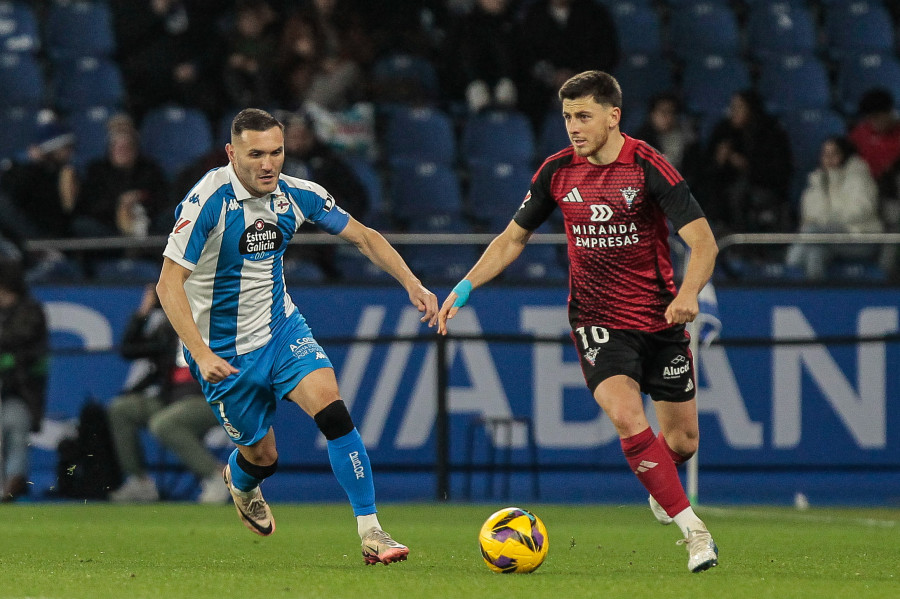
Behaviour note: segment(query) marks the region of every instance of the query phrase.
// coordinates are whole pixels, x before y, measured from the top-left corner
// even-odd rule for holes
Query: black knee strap
[[[337,400],[328,405],[314,416],[315,423],[328,441],[333,440],[344,436],[349,433],[355,428],[351,417],[343,401],[344,400]]]
[[[271,465],[265,466],[256,465],[250,462],[240,453],[238,453],[236,460],[238,466],[247,474],[257,479],[261,480],[272,476],[277,470],[278,466],[278,462],[277,458]]]

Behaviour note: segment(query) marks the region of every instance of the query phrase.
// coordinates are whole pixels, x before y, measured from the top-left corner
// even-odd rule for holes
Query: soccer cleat
[[[649,504],[652,512],[660,524],[667,525],[672,524],[674,520],[667,513],[664,509],[655,499],[651,494],[649,497]]]
[[[685,545],[689,554],[688,568],[691,572],[696,573],[701,572],[718,565],[718,549],[709,532],[705,530],[694,530],[688,532],[687,537],[676,542]]]
[[[366,564],[370,565],[378,563],[382,563],[386,565],[391,563],[406,560],[409,552],[407,547],[395,541],[383,530],[373,527],[366,532],[362,538],[362,554]]]
[[[229,487],[223,484],[221,479],[217,474],[206,478],[201,481],[201,490],[196,501],[203,504],[220,504],[224,503],[231,498]]]
[[[275,523],[268,505],[261,494],[261,490],[257,486],[253,491],[245,492],[233,487],[231,479],[230,465],[226,465],[223,471],[225,483],[231,495],[242,522],[251,531],[262,536],[268,536],[275,532]]]
[[[110,501],[120,503],[135,503],[154,502],[159,500],[159,494],[155,482],[150,478],[146,476],[142,477],[133,475],[127,477],[126,480],[117,490],[110,492],[108,496]]]

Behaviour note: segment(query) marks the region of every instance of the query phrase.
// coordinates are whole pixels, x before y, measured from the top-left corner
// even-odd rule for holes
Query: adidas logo
[[[689,380],[684,390],[686,392],[688,392],[694,389],[694,385],[693,381],[689,379]]]
[[[562,202],[576,202],[583,203],[583,199],[576,186],[563,198]]]
[[[642,473],[650,470],[658,465],[658,463],[646,460],[642,460],[638,466],[636,470],[637,473]]]

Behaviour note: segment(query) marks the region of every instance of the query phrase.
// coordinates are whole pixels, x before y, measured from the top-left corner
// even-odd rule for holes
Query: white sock
[[[706,530],[706,526],[693,511],[692,507],[689,506],[677,514],[673,518],[674,522],[677,524],[686,538],[690,531],[702,530]]]
[[[378,520],[376,512],[372,514],[357,516],[358,533],[361,539],[369,529],[374,527],[381,530],[381,526]]]

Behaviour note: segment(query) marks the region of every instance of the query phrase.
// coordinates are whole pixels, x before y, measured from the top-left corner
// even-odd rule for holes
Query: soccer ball
[[[530,511],[516,507],[507,507],[494,513],[484,522],[479,533],[479,543],[483,559],[491,570],[498,573],[529,573],[535,570],[543,563],[548,551],[548,538],[547,531],[542,521]]]

